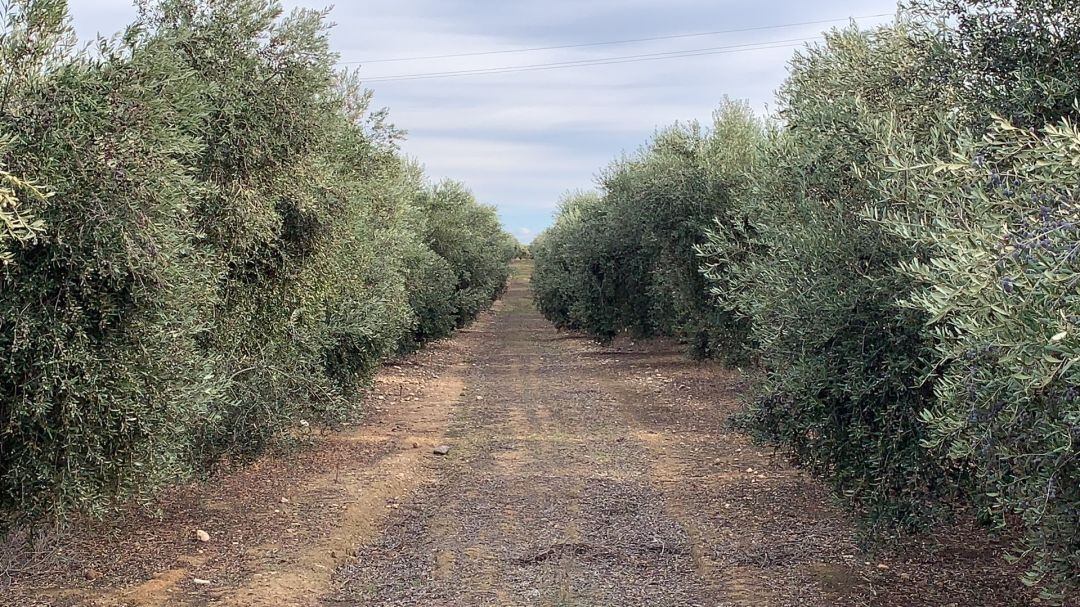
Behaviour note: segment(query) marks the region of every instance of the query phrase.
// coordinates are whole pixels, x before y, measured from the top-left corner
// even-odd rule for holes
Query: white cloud
[[[533,229],[526,227],[519,227],[513,231],[514,234],[518,241],[524,244],[529,244],[536,237],[536,233]]]

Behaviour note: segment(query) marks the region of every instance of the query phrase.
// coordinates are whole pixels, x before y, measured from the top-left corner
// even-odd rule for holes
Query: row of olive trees
[[[1030,564],[1026,580],[1058,598],[1074,589],[1080,565],[1080,228],[1080,109],[1076,99],[1080,86],[1080,4],[1051,0],[928,0],[907,4],[895,25],[864,31],[851,28],[827,34],[826,42],[796,54],[782,90],[776,122],[757,121],[745,108],[728,104],[718,112],[713,128],[677,127],[662,132],[637,156],[616,163],[601,179],[601,193],[570,196],[555,223],[536,243],[535,297],[542,311],[558,324],[606,338],[623,331],[675,335],[694,352],[753,362],[761,377],[744,421],[761,437],[784,445],[798,462],[823,474],[859,510],[873,535],[889,536],[932,523],[956,508],[974,507],[986,521],[1018,538],[1012,556]]]
[[[495,213],[455,183],[430,186],[397,149],[398,135],[353,76],[335,71],[323,12],[297,11],[286,17],[275,0],[168,0],[144,5],[136,22],[119,37],[85,52],[75,52],[64,1],[22,0],[6,4],[0,48],[0,239],[0,523],[47,512],[98,511],[116,501],[253,456],[303,421],[334,423],[346,419],[359,405],[353,393],[370,378],[378,362],[465,325],[503,289],[517,244],[501,228]]]
[[[727,344],[741,342],[747,328],[744,321],[712,304],[696,251],[715,221],[732,222],[733,190],[744,180],[741,171],[751,149],[757,123],[747,105],[731,102],[718,111],[711,133],[696,124],[676,125],[660,132],[645,148],[612,164],[600,175],[601,197],[589,193],[568,195],[554,226],[539,236],[531,248],[538,261],[533,279],[537,302],[546,315],[561,327],[585,331],[605,339],[627,330],[639,335],[671,335],[680,338],[695,356],[728,355],[742,357],[741,349],[727,350]]]

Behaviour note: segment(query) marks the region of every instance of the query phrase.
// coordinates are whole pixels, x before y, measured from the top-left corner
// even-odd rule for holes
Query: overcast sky
[[[439,72],[549,64],[702,49],[720,49],[716,54],[557,69],[405,80],[372,81],[377,106],[389,106],[393,122],[410,133],[402,149],[420,160],[434,179],[448,177],[468,183],[481,201],[496,205],[506,227],[525,243],[550,223],[560,195],[567,190],[592,188],[596,172],[618,155],[639,147],[658,127],[679,120],[707,120],[724,95],[747,100],[764,114],[785,75],[785,63],[794,51],[793,46],[738,51],[724,47],[753,44],[785,44],[818,36],[821,31],[843,23],[782,27],[771,26],[894,13],[896,0],[514,0],[396,0],[338,3],[332,11],[332,45],[344,62],[360,62],[362,75],[372,79]],[[136,14],[131,0],[69,0],[76,27],[83,39],[116,33]],[[766,29],[654,41],[460,57],[383,62],[373,60],[509,50],[668,36],[748,28]],[[289,0],[284,6],[327,7],[326,0]],[[883,16],[856,19],[860,25],[870,25],[891,19]]]

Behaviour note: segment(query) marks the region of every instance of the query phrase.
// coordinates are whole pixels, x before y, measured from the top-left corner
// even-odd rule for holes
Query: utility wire
[[[659,53],[645,54],[538,64],[423,73],[378,77],[364,79],[364,83],[403,81],[474,75],[496,74],[563,69],[567,68],[618,64],[723,54],[797,46],[809,42],[820,40],[821,36],[759,43],[754,43]]]
[[[890,12],[877,14],[774,25],[750,27],[715,31],[609,41],[592,42],[551,46],[489,51],[377,59],[362,61],[339,62],[343,65],[397,62],[493,55],[576,48],[611,45],[629,44],[634,43],[710,36],[735,33],[834,23],[858,19],[864,19],[893,16]]]

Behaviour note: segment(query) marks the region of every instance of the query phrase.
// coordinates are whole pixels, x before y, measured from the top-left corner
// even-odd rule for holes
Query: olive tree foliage
[[[472,283],[505,280],[509,251],[488,249],[459,261],[434,248],[418,222],[432,188],[396,148],[399,135],[383,111],[369,110],[370,98],[354,74],[335,72],[324,12],[300,10],[287,15],[271,0],[165,0],[141,5],[139,19],[120,36],[84,53],[73,52],[65,4],[57,0],[22,0],[5,5],[0,60],[5,67],[0,118],[4,262],[0,275],[0,500],[4,524],[25,516],[79,510],[95,513],[127,496],[146,497],[156,487],[252,457],[304,420],[334,423],[347,419],[361,403],[355,396],[383,359],[436,335],[415,332],[420,324],[459,327],[499,290],[465,290],[453,268],[472,275]],[[464,246],[508,240],[490,211],[468,198],[460,206],[490,220],[466,222],[456,235]],[[454,306],[427,306],[424,290],[448,295]]]
[[[934,81],[948,88],[953,101],[949,106],[952,123],[982,132],[993,123],[992,114],[1003,117],[1016,127],[1039,128],[1074,114],[1078,76],[1076,66],[1080,58],[1080,6],[1072,0],[901,0],[901,7],[907,19],[918,25],[911,33],[920,50],[921,59]]]
[[[53,45],[42,46],[34,43],[35,37],[49,34],[55,24],[61,17],[61,6],[44,4],[33,10],[9,10],[3,15],[5,20],[0,36],[0,70],[3,80],[0,86],[0,108],[13,108],[17,102],[17,97],[36,77],[44,62],[55,56],[60,49]],[[26,243],[32,243],[44,230],[44,223],[32,215],[21,201],[22,197],[29,197],[39,204],[51,193],[36,184],[8,171],[5,164],[0,164],[0,266],[13,261],[12,249]],[[0,131],[0,159],[6,158],[15,141],[11,135]]]
[[[55,194],[42,200],[20,195],[20,203],[45,224],[35,241],[14,249],[12,262],[0,271],[0,348],[4,364],[0,379],[0,471],[0,505],[36,511],[60,505],[93,511],[101,494],[132,494],[140,486],[164,482],[187,468],[185,449],[194,427],[209,414],[209,401],[224,388],[214,375],[214,359],[196,343],[213,299],[209,266],[192,245],[196,232],[190,213],[200,188],[188,168],[201,149],[189,132],[202,110],[195,84],[166,44],[103,43],[94,56],[71,57],[48,50],[70,36],[62,2],[13,4],[7,20],[17,24],[5,37],[4,61],[21,65],[20,80],[7,82],[0,127],[10,138],[4,161],[9,170],[41,184]],[[30,65],[18,63],[22,53]]]
[[[1075,452],[1070,438],[1076,411],[1068,379],[1044,394],[1034,386],[1032,358],[1017,357],[1020,350],[1039,357],[1049,367],[1070,365],[1076,354],[1042,352],[1077,305],[1068,295],[1070,276],[1059,258],[1031,274],[1049,277],[1055,270],[1065,273],[1028,291],[1052,302],[1049,309],[1015,312],[1017,322],[1043,327],[1024,334],[986,324],[977,330],[966,323],[995,318],[1009,306],[972,295],[965,308],[951,298],[976,284],[990,290],[1001,277],[971,275],[998,262],[989,245],[1004,228],[1033,222],[1033,216],[1059,222],[1067,230],[1074,162],[1066,125],[1046,130],[1046,142],[1019,141],[1025,129],[998,127],[979,151],[977,143],[996,110],[1006,111],[1020,122],[1062,118],[1065,99],[1042,95],[1037,105],[1028,98],[1032,91],[1063,91],[1059,80],[1067,75],[1037,66],[1055,52],[1031,52],[1027,57],[1008,60],[1026,65],[1022,86],[994,87],[995,96],[969,88],[967,74],[987,70],[993,59],[973,51],[979,38],[991,58],[1002,46],[988,43],[996,35],[1018,35],[1002,18],[983,16],[956,29],[946,29],[947,13],[935,21],[902,20],[899,25],[870,32],[845,31],[828,35],[826,44],[798,55],[780,95],[782,125],[759,150],[744,205],[749,220],[735,230],[716,228],[700,251],[717,299],[750,318],[750,334],[764,376],[747,418],[755,431],[788,447],[797,459],[831,479],[855,503],[872,531],[886,532],[932,523],[950,508],[969,502],[982,506],[1002,527],[1021,519],[1017,556],[1031,557],[1027,582],[1041,584],[1049,598],[1068,592],[1077,564]],[[1030,196],[1021,198],[1018,180],[1010,185],[1001,163],[1033,173],[1023,178]],[[957,322],[980,335],[959,341],[956,326],[943,324],[953,313],[965,319]],[[1010,204],[980,194],[980,183],[997,183],[996,196],[1016,196]],[[1018,12],[1030,30],[1036,13],[1031,6]],[[919,171],[898,171],[899,157],[922,167]],[[1068,23],[1070,18],[1041,15],[1053,23]],[[1039,227],[1005,228],[1033,235]],[[981,244],[975,224],[989,234]]]
[[[430,249],[447,261],[454,277],[455,293],[451,299],[456,324],[459,328],[469,322],[497,296],[502,293],[509,277],[509,262],[517,253],[517,241],[502,230],[494,207],[479,204],[472,193],[463,184],[452,181],[443,181],[423,192],[417,202],[418,209],[425,217],[424,225],[419,234]]]
[[[927,432],[918,416],[933,398],[926,359],[932,345],[923,332],[923,315],[897,304],[911,290],[911,279],[895,270],[899,262],[919,253],[913,246],[863,218],[863,209],[880,204],[872,183],[882,159],[874,143],[880,139],[881,121],[888,117],[900,131],[917,134],[928,131],[935,112],[924,109],[938,94],[926,78],[904,25],[867,32],[850,28],[829,33],[824,44],[799,52],[790,63],[789,78],[779,92],[779,113],[784,125],[764,139],[752,163],[753,180],[736,206],[746,221],[713,231],[701,250],[704,269],[720,301],[748,319],[751,341],[763,374],[748,419],[755,430],[787,447],[798,462],[825,475],[863,514],[869,532],[884,537],[934,519],[939,501],[953,492],[952,475],[921,443]]]
[[[47,45],[43,48],[34,42],[36,36],[47,35],[61,16],[60,5],[42,5],[33,10],[9,10],[4,16],[5,20],[0,37],[0,70],[3,74],[0,88],[0,109],[13,108],[17,103],[18,94],[34,81],[44,62],[55,56],[59,49],[54,45]],[[41,219],[35,219],[20,200],[25,195],[40,203],[51,194],[35,184],[9,172],[4,164],[0,164],[0,264],[10,263],[14,257],[11,249],[25,243],[32,243],[45,228]],[[6,158],[9,150],[15,142],[12,135],[0,131],[0,158]]]
[[[1080,404],[1074,367],[1080,360],[1072,336],[1080,304],[1076,297],[1077,214],[1076,169],[1080,164],[1075,125],[1079,122],[1080,4],[1056,0],[927,0],[912,2],[908,9],[923,26],[915,35],[925,61],[948,88],[952,109],[935,133],[949,148],[931,155],[926,145],[894,132],[882,150],[891,174],[879,187],[898,212],[880,218],[885,226],[929,254],[901,265],[903,271],[920,282],[920,289],[906,303],[932,317],[927,329],[936,343],[936,403],[924,413],[929,446],[967,470],[976,483],[968,493],[992,522],[1020,538],[1012,557],[1031,564],[1024,582],[1039,585],[1048,599],[1075,597],[1080,559],[1080,503],[1076,445]]]
[[[1080,4],[1056,0],[912,0],[904,2],[896,24],[867,31],[843,28],[794,56],[773,123],[744,122],[706,135],[691,126],[662,131],[641,154],[616,163],[602,175],[600,196],[576,196],[564,204],[555,223],[532,247],[537,263],[533,289],[540,309],[558,325],[607,338],[624,330],[677,335],[692,348],[757,363],[757,381],[741,421],[757,435],[784,447],[796,461],[822,474],[853,505],[873,537],[893,537],[973,506],[1018,542],[1010,555],[1031,566],[1024,579],[1055,601],[1075,593],[1078,529],[1076,327],[1078,314],[1076,172],[1080,42]],[[704,281],[696,283],[681,273],[681,254],[696,251]]]
[[[927,430],[926,444],[967,469],[975,482],[972,495],[998,527],[1007,528],[1017,520],[1025,531],[1013,558],[1031,557],[1033,564],[1024,581],[1045,586],[1048,598],[1059,598],[1080,568],[1080,540],[1077,529],[1080,500],[1080,464],[1077,445],[1080,440],[1080,132],[1070,119],[1034,131],[1019,128],[1001,118],[982,140],[951,133],[955,146],[950,156],[928,156],[920,145],[898,138],[887,145],[895,178],[882,181],[883,194],[895,203],[891,212],[873,217],[898,236],[932,252],[931,257],[903,262],[900,268],[920,285],[904,303],[928,316],[941,376],[934,384],[935,402],[920,413]]]
[[[10,263],[14,256],[9,248],[33,242],[44,230],[44,223],[23,209],[19,195],[30,196],[38,202],[44,202],[50,193],[41,189],[33,183],[19,178],[0,167],[0,225],[0,264]],[[11,144],[11,140],[0,140],[0,154],[4,154]]]
[[[995,318],[1008,307],[984,298],[967,300],[967,310],[952,309],[951,295],[975,282],[987,289],[993,277],[970,275],[992,254],[971,225],[982,225],[1001,239],[1002,228],[1044,217],[1069,227],[1060,198],[1076,178],[1064,168],[1076,163],[1067,125],[1049,126],[1044,143],[1021,143],[1016,137],[1041,121],[1075,117],[1076,72],[1058,68],[1060,57],[1075,57],[1076,9],[1072,4],[993,2],[926,2],[889,29],[831,34],[824,45],[797,55],[780,99],[782,125],[759,151],[747,197],[747,224],[713,231],[701,253],[717,300],[747,316],[763,379],[747,420],[755,430],[789,448],[797,460],[827,475],[859,507],[873,532],[924,525],[958,504],[973,502],[1021,539],[1015,556],[1030,557],[1026,582],[1041,584],[1047,597],[1060,598],[1076,580],[1077,496],[1057,483],[1076,487],[1072,429],[1076,414],[1067,379],[1059,392],[1035,390],[1030,360],[1017,352],[1041,353],[1076,305],[1069,293],[1067,265],[1052,264],[1032,274],[1066,273],[1053,285],[1041,283],[1030,291],[1053,302],[1053,308],[1016,313],[1016,321],[1057,331],[1017,333],[982,325],[978,347],[971,336],[958,345],[955,326],[942,325],[944,311]],[[980,182],[997,184],[996,196],[1019,196],[1019,181],[1009,182],[1000,163],[1032,171],[1025,179],[1030,196],[1007,204],[979,193]],[[1010,115],[1009,127],[995,127],[981,152],[975,147],[996,112]],[[1044,364],[1070,366],[1076,355],[1057,352]],[[982,176],[956,174],[957,153],[962,167],[978,166]],[[897,171],[899,157],[918,164],[922,171]],[[989,432],[965,433],[966,423]],[[993,149],[1000,167],[989,167]],[[1016,417],[1001,414],[1016,405]]]
[[[558,215],[553,225],[537,236],[530,248],[535,261],[531,283],[535,302],[539,310],[559,328],[590,333],[604,339],[609,339],[618,333],[620,323],[626,323],[624,306],[630,292],[640,288],[638,282],[648,276],[644,271],[632,271],[637,260],[632,254],[632,244],[613,235],[612,218],[604,199],[595,192],[566,194],[560,205]]]
[[[420,191],[416,197],[414,229],[422,246],[417,252],[410,275],[417,288],[411,290],[411,305],[417,316],[410,343],[417,344],[447,336],[455,329],[466,325],[503,292],[509,278],[509,261],[515,258],[519,246],[516,240],[502,229],[494,207],[482,205],[463,184],[452,181],[443,181]]]
[[[724,356],[739,360],[744,354],[741,344],[745,323],[711,301],[700,269],[695,247],[703,243],[706,229],[715,222],[736,221],[728,212],[733,202],[732,192],[740,187],[745,175],[731,167],[742,168],[736,159],[753,147],[744,143],[760,135],[760,127],[747,105],[728,101],[716,114],[711,130],[694,123],[662,129],[645,148],[612,164],[599,176],[600,198],[587,195],[571,196],[563,206],[557,224],[531,248],[537,261],[536,294],[540,308],[561,326],[587,332],[606,340],[625,330],[638,335],[673,335],[695,356]],[[565,242],[572,260],[559,260]]]

